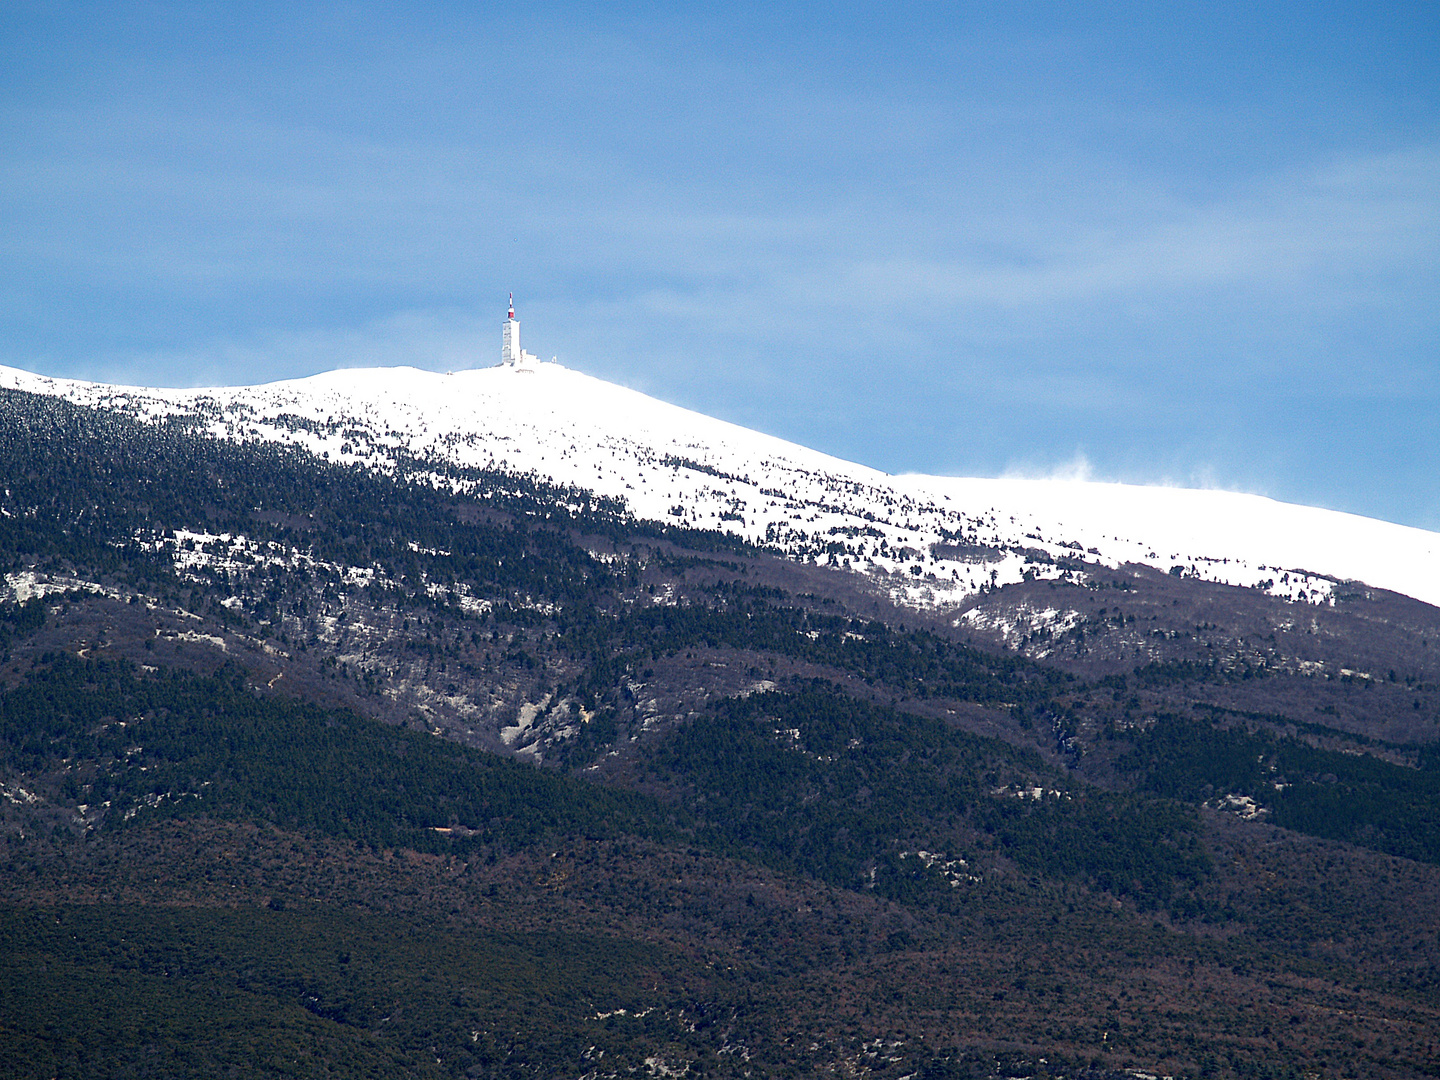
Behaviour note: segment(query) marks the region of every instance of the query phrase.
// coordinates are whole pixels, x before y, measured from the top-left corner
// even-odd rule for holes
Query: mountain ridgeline
[[[877,537],[799,552],[685,513],[646,520],[621,496],[506,465],[444,465],[419,447],[358,461],[215,426],[213,414],[157,414],[0,389],[0,816],[4,890],[0,1068],[7,1075],[823,1076],[1103,1076],[1128,1070],[1193,1076],[1416,1075],[1440,1070],[1440,610],[1405,596],[1332,579],[1322,595],[1228,585],[1186,571],[1033,548],[1024,556],[957,533],[937,555],[883,551],[885,572],[844,563]],[[944,559],[977,569],[1020,558],[1047,569],[915,599]],[[658,456],[648,467],[739,485],[748,473]]]

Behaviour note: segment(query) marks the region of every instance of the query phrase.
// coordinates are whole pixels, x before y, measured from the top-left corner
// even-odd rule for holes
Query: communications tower
[[[515,314],[513,299],[511,292],[507,319],[502,326],[502,365],[522,371],[532,371],[539,358],[522,349],[520,342],[520,324]]]

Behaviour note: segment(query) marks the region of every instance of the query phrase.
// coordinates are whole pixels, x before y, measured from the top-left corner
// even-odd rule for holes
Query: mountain
[[[1134,564],[1182,571],[1201,580],[1261,588],[1272,595],[1324,603],[1346,582],[1358,582],[1440,604],[1440,534],[1233,492],[1052,480],[894,477],[680,408],[552,363],[529,369],[502,367],[440,374],[410,368],[347,370],[259,387],[164,391],[56,380],[0,368],[0,385],[148,418],[189,415],[216,438],[271,441],[302,447],[329,460],[424,474],[467,491],[466,470],[499,469],[590,492],[619,503],[634,517],[723,531],[797,559],[844,566],[865,574],[907,606],[955,607],[989,587],[1065,574],[1057,561],[1078,559],[1106,570]]]
[[[1440,567],[1433,533],[1231,493],[1061,482],[889,477],[544,363],[533,371],[344,371],[273,386],[180,391],[114,387],[0,372],[0,836],[0,1060],[7,1075],[857,1075],[1433,1075],[1440,989]]]

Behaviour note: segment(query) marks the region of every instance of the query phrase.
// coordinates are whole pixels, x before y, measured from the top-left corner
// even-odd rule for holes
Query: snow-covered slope
[[[195,414],[216,437],[294,442],[334,460],[391,467],[397,455],[425,460],[439,481],[464,484],[454,470],[480,466],[526,474],[623,500],[635,517],[726,530],[797,558],[845,567],[866,574],[898,600],[916,606],[956,606],[986,588],[1034,577],[1071,576],[1138,563],[1318,604],[1331,601],[1340,582],[1356,580],[1440,606],[1440,533],[1238,493],[1072,481],[891,476],[678,407],[550,363],[530,373],[502,367],[440,374],[408,368],[343,370],[266,386],[193,390],[143,389],[53,379],[0,367],[0,385],[144,416]]]

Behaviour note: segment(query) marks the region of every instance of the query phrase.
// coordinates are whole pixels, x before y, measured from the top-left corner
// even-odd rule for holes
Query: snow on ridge
[[[1047,538],[1057,536],[1088,549],[1094,547],[1108,556],[1165,568],[1178,566],[1203,578],[1253,585],[1245,572],[1226,572],[1229,564],[1258,568],[1264,581],[1278,572],[1294,578],[1297,570],[1343,582],[1358,581],[1440,605],[1440,533],[1332,510],[1281,502],[1264,496],[1223,490],[1134,485],[1070,479],[992,479],[915,476],[895,477],[895,484],[973,505],[985,504],[1020,521],[1028,515]]]
[[[900,602],[916,606],[957,607],[983,590],[1031,577],[1083,579],[1087,571],[1074,561],[1114,568],[1133,562],[1313,603],[1333,602],[1338,582],[1357,580],[1440,606],[1440,533],[1233,492],[1113,484],[1082,480],[956,478],[887,474],[667,403],[554,364],[540,364],[534,372],[492,367],[442,374],[410,368],[350,369],[260,386],[183,390],[124,387],[55,379],[0,367],[0,386],[59,396],[80,404],[117,408],[145,419],[194,414],[215,437],[290,442],[336,461],[391,467],[399,452],[434,463],[441,482],[458,482],[445,470],[484,466],[620,498],[635,517],[728,531],[798,558],[863,572]]]

